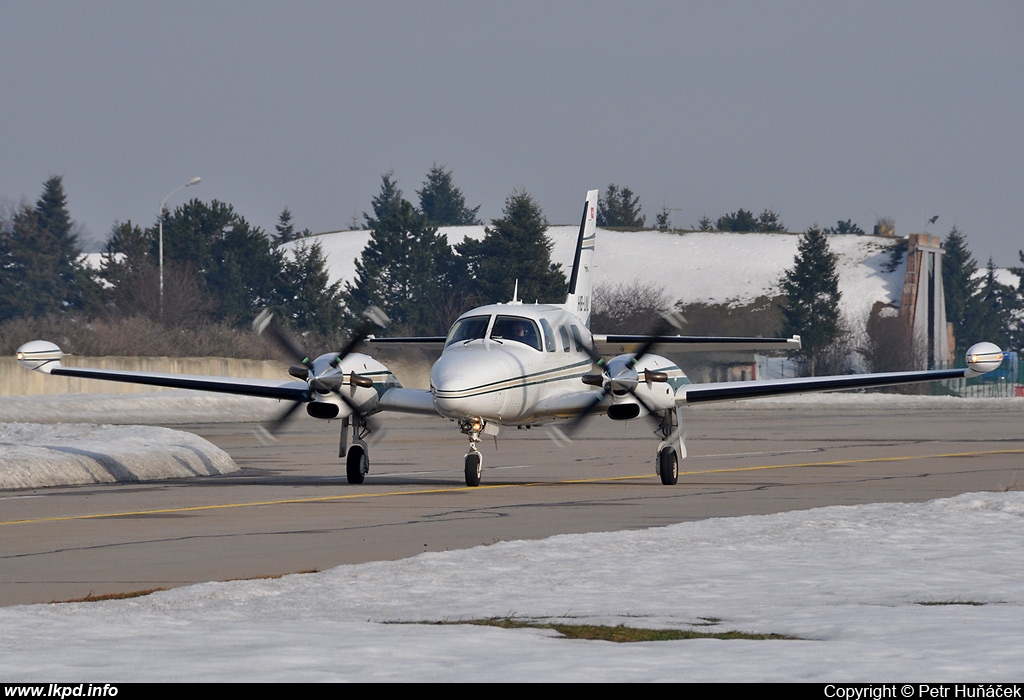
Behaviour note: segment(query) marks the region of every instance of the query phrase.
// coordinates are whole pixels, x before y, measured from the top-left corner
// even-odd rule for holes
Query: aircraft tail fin
[[[573,265],[569,281],[569,288],[565,306],[567,310],[575,315],[589,328],[592,298],[592,262],[596,239],[596,213],[598,202],[598,190],[590,190],[587,195],[579,230]]]

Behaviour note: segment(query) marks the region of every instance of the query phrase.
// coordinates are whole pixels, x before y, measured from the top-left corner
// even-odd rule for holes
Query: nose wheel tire
[[[347,453],[346,464],[346,468],[347,480],[349,484],[360,484],[364,482],[365,475],[369,470],[369,462],[367,453],[365,449],[362,445],[355,444],[350,447]]]
[[[480,486],[482,472],[482,454],[475,452],[470,452],[465,457],[465,481],[467,486],[472,487]]]
[[[676,485],[678,478],[678,458],[674,447],[664,447],[658,454],[658,473],[661,479],[662,485]]]

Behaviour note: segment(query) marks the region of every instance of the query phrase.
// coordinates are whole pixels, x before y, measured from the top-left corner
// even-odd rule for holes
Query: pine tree
[[[646,217],[641,214],[641,207],[638,196],[634,194],[629,187],[621,187],[616,184],[609,184],[604,195],[599,198],[598,206],[597,225],[607,227],[642,228],[646,225]]]
[[[275,227],[277,234],[274,238],[274,245],[277,246],[290,241],[295,238],[294,226],[292,222],[292,214],[286,205],[279,216],[279,220]]]
[[[715,230],[727,232],[752,232],[758,230],[758,220],[753,213],[740,207],[736,212],[724,215],[718,218],[715,225]]]
[[[777,213],[767,208],[759,215],[756,227],[756,231],[761,232],[785,232],[785,225]]]
[[[10,224],[0,236],[0,320],[17,317],[37,317],[51,313],[83,308],[92,283],[81,262],[81,253],[66,204],[66,199],[61,176],[53,176],[44,183],[44,191],[33,209],[25,204],[16,211]]]
[[[1014,328],[1014,316],[1018,309],[1016,290],[999,282],[996,277],[996,269],[991,257],[987,264],[985,273],[978,292],[977,319],[974,325],[975,337],[971,339],[965,339],[965,344],[971,344],[980,340],[992,342],[1001,347],[1006,348],[1010,347],[1012,333]]]
[[[855,223],[848,219],[848,220],[838,220],[836,227],[830,227],[825,229],[825,233],[830,235],[834,234],[851,235],[864,235],[864,231]]]
[[[1013,296],[1013,308],[1010,313],[1010,319],[1008,325],[1009,336],[1007,348],[1024,354],[1024,250],[1019,250],[1019,259],[1022,267],[1013,267],[1008,270],[1018,277],[1018,285]]]
[[[517,280],[520,299],[528,302],[563,303],[567,290],[567,285],[559,264],[551,264],[550,257],[552,244],[546,235],[548,224],[540,208],[526,192],[518,190],[507,198],[502,218],[493,220],[481,241],[466,239],[455,247],[464,261],[472,283],[471,300],[477,303],[493,303],[511,300]]]
[[[282,252],[271,245],[269,237],[258,227],[253,227],[228,204],[214,200],[209,205],[194,199],[164,217],[165,268],[174,267],[182,273],[192,272],[212,306],[214,318],[239,325],[246,325],[258,308],[279,303],[280,299],[278,292],[282,285],[281,274],[284,264]]]
[[[116,222],[105,244],[101,259],[100,276],[105,282],[104,299],[112,313],[122,316],[141,314],[157,320],[159,316],[159,285],[157,263],[151,253],[153,246],[152,238],[138,226],[129,221],[124,223]]]
[[[670,227],[670,213],[667,207],[663,207],[661,211],[656,216],[656,225],[659,231],[668,231]]]
[[[480,223],[477,216],[480,206],[471,209],[467,207],[465,198],[460,188],[454,186],[452,171],[435,163],[428,173],[422,189],[417,190],[420,211],[433,225],[442,226],[475,225]]]
[[[942,277],[945,300],[947,322],[952,325],[957,355],[962,355],[971,344],[978,341],[979,300],[981,289],[981,281],[977,276],[978,266],[968,248],[966,238],[955,225],[950,231],[943,243]]]
[[[272,243],[275,248],[283,244],[299,238],[304,238],[311,235],[311,231],[307,228],[297,232],[292,221],[293,217],[292,213],[288,207],[285,207],[279,216],[278,222],[275,226],[276,234],[272,236]]]
[[[830,249],[827,238],[819,229],[812,227],[801,236],[793,267],[784,274],[781,285],[785,299],[782,309],[784,321],[784,335],[799,334],[803,345],[798,355],[809,369],[809,374],[814,377],[816,366],[816,355],[824,351],[840,337],[841,327],[839,312],[840,292],[838,288],[837,257]]]
[[[379,306],[391,319],[394,332],[415,335],[443,334],[447,329],[454,290],[455,257],[446,239],[437,233],[437,227],[405,200],[391,173],[386,173],[382,178],[381,192],[372,200],[374,215],[364,214],[368,228],[372,229],[371,237],[356,263],[356,274],[353,282],[345,285],[345,303],[351,313],[360,314],[371,305]]]
[[[314,335],[314,342],[319,345],[325,345],[339,335],[344,323],[344,305],[341,280],[331,284],[325,256],[318,241],[309,245],[301,240],[292,250],[293,259],[285,262],[284,276],[287,282],[283,295],[282,308],[292,327],[301,333]]]

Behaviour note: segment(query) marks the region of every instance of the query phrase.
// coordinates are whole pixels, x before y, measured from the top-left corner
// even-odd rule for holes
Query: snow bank
[[[133,482],[168,478],[223,474],[240,469],[228,454],[205,440],[192,434],[165,428],[144,426],[52,425],[10,423],[0,425],[0,489],[32,488],[61,485],[113,482]]]

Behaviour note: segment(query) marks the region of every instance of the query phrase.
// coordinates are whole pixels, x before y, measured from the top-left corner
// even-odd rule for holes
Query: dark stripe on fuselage
[[[432,391],[436,397],[446,399],[468,398],[511,389],[515,389],[569,379],[580,376],[584,373],[582,369],[591,367],[591,361],[588,359],[575,363],[518,377],[514,377],[453,391],[440,392],[432,386]]]

